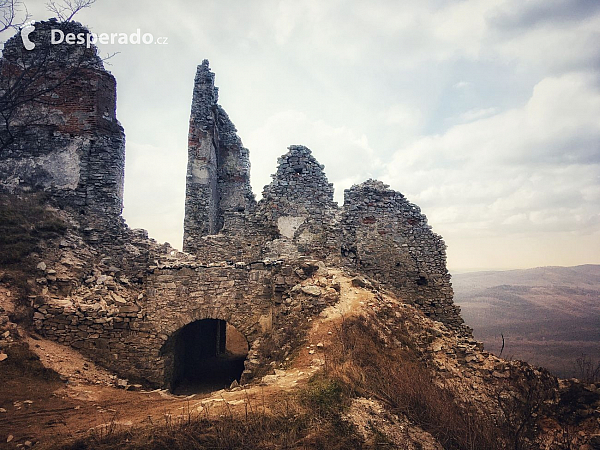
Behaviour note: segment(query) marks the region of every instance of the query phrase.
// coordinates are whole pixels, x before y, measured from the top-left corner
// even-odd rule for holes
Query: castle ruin
[[[95,51],[79,45],[47,45],[50,27],[61,27],[65,33],[88,31],[76,23],[39,22],[31,37],[38,46],[28,53],[16,37],[6,42],[0,75],[5,85],[40,62],[47,65],[45,78],[36,85],[64,79],[53,87],[42,107],[25,104],[15,106],[15,133],[0,155],[0,190],[11,193],[46,192],[50,202],[71,223],[67,237],[41,255],[32,297],[33,323],[38,332],[58,342],[73,347],[119,375],[148,385],[172,387],[200,364],[189,352],[190,345],[201,349],[207,360],[225,352],[228,326],[236,328],[249,346],[242,368],[242,382],[271,369],[272,358],[284,358],[291,350],[290,335],[315,313],[337,300],[335,281],[325,276],[323,285],[311,290],[298,288],[300,282],[328,267],[339,267],[391,291],[429,317],[462,334],[470,334],[454,304],[443,239],[432,231],[419,207],[379,181],[370,180],[346,190],[342,207],[333,201],[333,186],[308,148],[294,144],[279,158],[277,171],[257,203],[251,188],[249,154],[224,109],[218,103],[218,92],[207,60],[198,66],[194,84],[189,131],[183,253],[149,239],[145,230],[129,230],[122,218],[125,147],[124,131],[116,119],[116,84]],[[279,353],[266,352],[267,343],[275,344]]]

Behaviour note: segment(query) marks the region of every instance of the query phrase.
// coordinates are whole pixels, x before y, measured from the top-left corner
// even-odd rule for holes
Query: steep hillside
[[[473,327],[475,336],[484,343],[487,350],[499,354],[502,342],[501,333],[505,338],[504,357],[523,359],[533,364],[545,366],[560,376],[579,376],[579,369],[576,362],[583,354],[595,361],[600,360],[600,265],[583,265],[572,267],[548,267],[520,270],[458,274],[453,277],[456,303],[461,306],[463,316],[467,324]]]

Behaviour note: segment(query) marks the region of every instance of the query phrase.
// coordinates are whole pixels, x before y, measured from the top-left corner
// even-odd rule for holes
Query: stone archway
[[[194,321],[177,330],[164,345],[162,350],[167,366],[165,372],[165,383],[173,393],[185,394],[217,390],[228,387],[235,379],[239,382],[242,375],[249,347],[246,338],[233,326],[221,319],[212,319],[208,318]]]

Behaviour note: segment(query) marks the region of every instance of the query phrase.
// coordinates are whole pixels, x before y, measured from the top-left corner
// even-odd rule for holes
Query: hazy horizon
[[[576,268],[584,266],[600,266],[600,264],[588,263],[580,264],[569,266],[546,265],[520,268],[509,268],[505,267],[491,268],[482,269],[476,268],[468,268],[453,270],[449,267],[450,274],[466,274],[478,272],[503,272],[514,271],[533,270],[538,269],[561,268]]]

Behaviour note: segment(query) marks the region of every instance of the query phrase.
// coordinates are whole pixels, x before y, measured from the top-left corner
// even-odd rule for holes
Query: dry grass
[[[396,346],[385,338],[377,321],[361,317],[353,317],[345,320],[332,336],[332,343],[325,348],[326,370],[312,378],[306,387],[292,394],[281,393],[277,398],[269,398],[258,405],[248,401],[245,412],[234,413],[224,404],[224,409],[218,411],[206,409],[201,413],[190,413],[176,420],[168,416],[163,423],[149,423],[144,427],[124,430],[115,422],[73,443],[59,447],[70,450],[106,450],[116,448],[127,450],[242,449],[322,449],[332,450],[376,448],[396,448],[401,443],[388,441],[388,436],[376,434],[368,443],[360,437],[354,427],[342,419],[353,396],[371,397],[382,401],[392,413],[401,414],[436,438],[445,449],[476,450],[525,449],[537,448],[537,418],[545,415],[544,406],[553,391],[549,378],[540,377],[535,371],[507,379],[505,389],[500,391],[496,421],[471,405],[462,405],[420,357],[417,349],[403,344],[411,341],[412,337],[399,321],[395,330]],[[552,448],[570,448],[556,444]]]
[[[328,350],[328,359],[327,370],[330,376],[351,387],[357,395],[379,399],[385,403],[391,411],[405,415],[408,419],[430,433],[447,449],[492,449],[501,448],[498,438],[500,433],[491,420],[478,411],[459,405],[450,390],[440,386],[434,379],[433,374],[419,358],[416,352],[408,347],[398,348],[386,343],[365,317],[354,317],[344,321],[337,331],[333,344]]]
[[[309,449],[339,450],[364,448],[360,439],[349,425],[342,421],[340,416],[347,402],[342,389],[336,382],[326,378],[319,377],[311,380],[307,387],[295,394],[283,395],[275,404],[257,405],[249,402],[245,414],[236,414],[228,410],[211,413],[209,408],[199,414],[188,413],[185,418],[174,421],[168,416],[163,423],[121,432],[117,424],[107,426],[85,438],[58,448],[72,450],[105,450],[117,448],[125,450],[138,450],[239,449]]]

